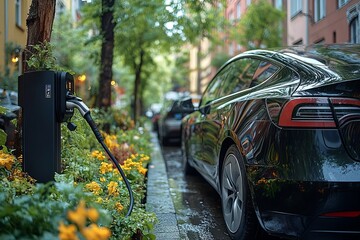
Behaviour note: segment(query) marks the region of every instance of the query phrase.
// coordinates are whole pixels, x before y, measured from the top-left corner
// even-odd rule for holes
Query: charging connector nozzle
[[[84,103],[81,98],[72,95],[68,95],[67,97],[66,104],[66,108],[70,109],[77,108],[83,117],[88,113],[90,112],[88,107]]]

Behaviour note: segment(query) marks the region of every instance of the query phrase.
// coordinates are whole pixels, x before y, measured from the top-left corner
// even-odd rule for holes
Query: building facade
[[[220,34],[221,39],[224,44],[220,46],[214,47],[208,39],[203,39],[199,46],[192,46],[189,51],[190,57],[189,65],[190,69],[189,80],[190,82],[189,89],[192,94],[201,94],[204,90],[217,71],[216,67],[212,66],[212,60],[216,54],[221,53],[226,55],[230,58],[246,50],[245,48],[232,39],[230,37],[226,29],[222,29],[222,31],[215,34]],[[246,12],[248,8],[255,0],[226,0],[226,6],[223,10],[224,17],[230,25],[232,27],[236,27],[237,23],[241,20],[241,18]],[[275,7],[284,11],[286,10],[288,0],[269,0],[273,5]],[[281,26],[283,35],[281,35],[283,44],[286,45],[287,41],[287,22],[285,19]],[[216,7],[220,8],[223,6],[218,6]]]
[[[299,44],[303,45],[316,44],[347,43],[360,43],[360,32],[359,28],[360,24],[359,18],[360,12],[360,0],[335,0],[331,1],[323,0],[301,0],[297,1],[289,1],[287,12],[288,12],[288,45],[295,45]]]
[[[26,20],[31,3],[31,0],[3,0],[0,4],[0,17],[2,18],[0,21],[0,69],[1,77],[19,68],[18,64],[20,64],[20,54],[21,50],[26,46],[27,35],[26,26]]]
[[[318,44],[345,43],[360,43],[360,0],[270,0],[274,7],[281,9],[286,12],[286,17],[282,25],[282,38],[283,46]],[[206,49],[194,47],[190,55],[190,63],[191,69],[197,69],[197,64],[201,65],[202,74],[196,74],[193,70],[190,77],[190,89],[191,93],[202,92],[216,72],[215,68],[204,64],[211,64],[209,57],[211,58],[218,52],[226,53],[229,58],[246,50],[230,38],[225,31],[222,39],[225,44],[219,48],[212,47],[210,42],[205,43]],[[257,0],[227,0],[226,8],[224,10],[224,17],[235,27],[237,23],[246,12],[247,8]],[[196,60],[200,56],[206,56],[207,59],[203,58]],[[215,49],[215,52],[209,53],[209,49]],[[200,50],[202,54],[194,54]],[[209,75],[209,69],[212,69]],[[201,88],[199,92],[198,86]]]

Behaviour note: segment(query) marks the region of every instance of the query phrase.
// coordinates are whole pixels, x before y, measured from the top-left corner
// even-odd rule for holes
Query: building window
[[[240,0],[237,4],[236,9],[236,18],[239,19],[241,18],[241,3]]]
[[[275,4],[274,2],[276,8],[280,10],[284,9],[283,8],[282,0],[275,0]]]
[[[326,15],[326,1],[324,0],[315,0],[314,3],[314,20],[315,22],[319,21],[325,17]]]
[[[358,3],[354,5],[347,9],[347,18],[349,25],[349,42],[352,43],[360,43],[360,28],[359,24],[360,8],[360,3]]]
[[[338,8],[340,8],[347,4],[350,0],[338,0]]]
[[[358,16],[354,18],[353,18],[349,25],[350,29],[350,43],[360,43],[359,30],[359,18]]]
[[[16,20],[16,25],[21,26],[21,19],[22,21],[21,16],[21,0],[16,0],[15,3],[15,18],[16,16],[15,22]]]
[[[294,2],[294,0],[290,2],[290,5],[291,17],[293,17],[302,11],[302,1],[300,0],[295,0]]]
[[[248,7],[251,3],[251,0],[246,0],[246,4]]]

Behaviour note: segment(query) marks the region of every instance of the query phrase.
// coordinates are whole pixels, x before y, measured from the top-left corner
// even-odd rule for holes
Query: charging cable
[[[78,109],[80,113],[87,122],[91,128],[98,141],[107,153],[121,175],[125,183],[129,193],[130,203],[128,211],[126,215],[127,218],[131,213],[133,208],[134,203],[134,200],[132,190],[130,184],[123,171],[120,165],[114,156],[110,151],[104,142],[104,140],[96,125],[91,116],[89,108],[83,102],[81,98],[71,95],[67,95],[66,108],[69,109],[77,108]]]

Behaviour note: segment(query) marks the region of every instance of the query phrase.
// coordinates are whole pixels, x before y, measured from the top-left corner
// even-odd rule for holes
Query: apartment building
[[[288,10],[288,45],[305,44],[303,45],[314,44],[349,43],[360,43],[360,32],[359,28],[360,24],[359,18],[360,12],[360,0],[334,0],[330,1],[324,0],[300,0],[296,1],[289,1]]]
[[[2,18],[0,21],[0,72],[2,77],[7,71],[14,71],[20,68],[17,66],[21,62],[19,58],[20,51],[26,46],[27,35],[26,26],[26,20],[31,3],[31,0],[4,0],[0,2],[0,17]]]

